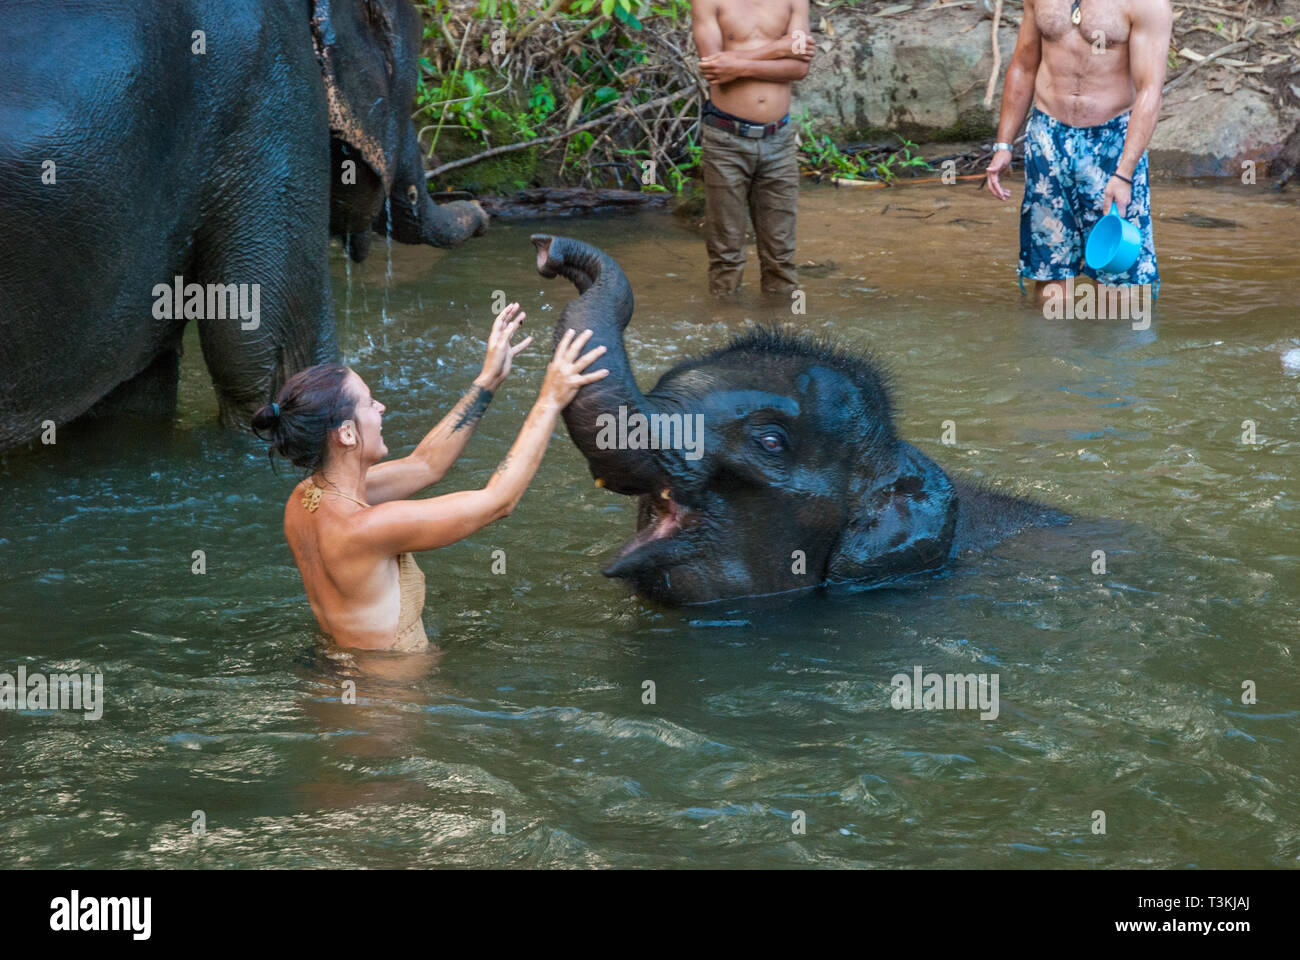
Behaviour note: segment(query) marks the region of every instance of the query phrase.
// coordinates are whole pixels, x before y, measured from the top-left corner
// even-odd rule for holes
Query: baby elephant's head
[[[606,567],[605,574],[625,579],[645,596],[673,605],[779,593],[840,581],[881,582],[941,565],[952,551],[958,504],[951,481],[938,466],[895,434],[886,382],[873,362],[812,337],[758,328],[724,348],[670,369],[648,395],[639,392],[623,350],[622,332],[632,312],[632,293],[617,263],[598,250],[565,238],[536,237],[542,274],[568,276],[583,292],[558,321],[557,335],[567,327],[595,330],[590,347],[604,343],[609,377],[584,387],[565,413],[566,424],[598,483],[615,492],[640,497],[637,533]]]

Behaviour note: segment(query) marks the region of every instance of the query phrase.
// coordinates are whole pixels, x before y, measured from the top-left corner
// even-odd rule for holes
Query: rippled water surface
[[[430,582],[426,622],[444,651],[440,659],[342,655],[323,649],[279,524],[292,473],[273,474],[258,441],[221,432],[193,329],[189,333],[179,421],[169,433],[124,422],[60,432],[57,445],[12,453],[0,462],[0,671],[102,671],[107,704],[97,723],[69,713],[0,713],[0,840],[8,866],[145,866],[1295,866],[1300,855],[1300,687],[1293,650],[1300,621],[1297,374],[1282,358],[1300,345],[1296,290],[1298,205],[1260,188],[1156,187],[1156,240],[1165,282],[1150,330],[1134,331],[1126,321],[1047,321],[1023,303],[1014,281],[1017,210],[964,187],[868,191],[805,189],[799,221],[808,328],[875,351],[893,372],[902,433],[948,469],[1061,506],[1082,520],[1012,539],[922,588],[804,599],[775,609],[733,604],[674,612],[629,597],[598,568],[633,529],[633,503],[597,489],[562,431],[515,515],[464,542],[419,558]],[[395,455],[405,454],[467,387],[480,366],[494,289],[522,302],[534,331],[548,331],[573,288],[537,277],[528,233],[542,229],[593,241],[622,262],[638,297],[627,346],[645,387],[675,360],[720,344],[751,322],[780,318],[752,297],[718,308],[705,297],[703,241],[690,223],[657,213],[493,226],[489,235],[451,252],[394,245],[389,281],[383,245],[349,276],[333,254],[343,354],[389,407],[384,433]],[[545,355],[527,352],[439,493],[482,485],[509,445],[539,387]],[[891,709],[891,677],[914,670],[998,675],[1000,715]],[[1198,228],[1184,211],[1237,221],[1235,229]],[[956,423],[956,444],[940,443],[943,420]],[[492,574],[493,550],[505,550],[506,573]],[[206,574],[191,573],[193,551],[205,551]],[[1092,573],[1095,550],[1106,551],[1106,573]],[[195,810],[206,817],[206,836],[191,832]],[[644,681],[654,681],[657,703],[642,703]],[[357,685],[355,706],[340,698],[347,680]],[[1255,422],[1256,444],[1243,443],[1244,420]],[[1241,703],[1247,680],[1259,702]]]

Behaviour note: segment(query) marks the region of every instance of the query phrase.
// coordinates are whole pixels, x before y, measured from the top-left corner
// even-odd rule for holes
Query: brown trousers
[[[798,286],[794,260],[798,185],[798,171],[793,123],[762,139],[748,139],[702,123],[702,163],[706,196],[706,241],[710,293],[721,295],[733,293],[740,287],[745,260],[744,245],[746,231],[747,211],[753,222],[761,271],[761,287],[764,294],[787,296]]]

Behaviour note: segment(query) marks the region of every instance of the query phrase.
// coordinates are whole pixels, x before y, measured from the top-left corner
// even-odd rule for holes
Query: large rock
[[[1285,100],[1280,107],[1277,99],[1249,87],[1238,87],[1231,95],[1218,91],[1206,91],[1204,84],[1190,78],[1187,84],[1170,92],[1162,105],[1161,116],[1149,148],[1149,162],[1157,172],[1168,175],[1187,176],[1241,177],[1245,161],[1254,161],[1257,177],[1278,173],[1285,143],[1300,124],[1300,109]]]
[[[831,35],[813,31],[820,48],[808,77],[795,86],[795,111],[809,110],[816,130],[851,139],[886,131],[929,140],[987,136],[996,126],[1001,84],[999,76],[992,110],[984,109],[982,102],[991,65],[990,22],[979,5],[967,10],[953,9],[924,13],[909,12],[889,17],[868,16],[856,11],[838,12],[828,17]],[[1014,48],[1016,27],[1004,20],[999,36],[1003,72]],[[829,52],[820,50],[821,43],[830,43]]]

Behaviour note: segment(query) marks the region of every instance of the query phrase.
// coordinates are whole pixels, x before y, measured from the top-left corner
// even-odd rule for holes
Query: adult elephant
[[[411,112],[418,75],[419,17],[405,0],[86,0],[31,0],[6,6],[0,25],[0,318],[0,450],[36,436],[46,419],[61,425],[88,413],[115,412],[168,415],[174,410],[182,329],[195,318],[224,424],[242,424],[294,371],[337,355],[328,270],[329,234],[340,235],[354,260],[364,257],[376,224],[403,242],[449,247],[485,230],[487,215],[475,204],[434,205],[429,197]],[[164,295],[180,276],[183,302]],[[240,300],[229,291],[244,294],[245,315],[233,316]]]
[[[564,413],[565,425],[600,485],[619,494],[639,496],[638,532],[605,569],[605,575],[626,579],[641,595],[674,605],[780,593],[840,583],[881,584],[938,567],[965,550],[987,546],[1028,525],[1065,523],[1069,518],[1059,511],[953,479],[923,453],[897,436],[885,378],[870,361],[819,339],[760,328],[703,357],[678,364],[663,375],[648,395],[638,390],[623,344],[623,332],[633,313],[632,289],[619,265],[605,253],[574,239],[534,235],[539,273],[568,278],[582,294],[565,308],[555,331],[593,329],[588,348],[607,347],[600,363],[611,375],[582,389]]]

